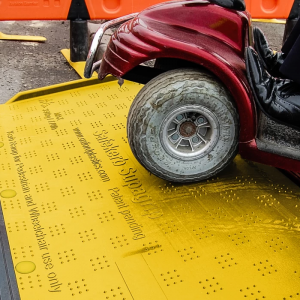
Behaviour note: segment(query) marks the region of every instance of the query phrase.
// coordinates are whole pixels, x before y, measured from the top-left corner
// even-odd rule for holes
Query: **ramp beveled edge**
[[[90,86],[112,81],[116,81],[117,80],[114,76],[109,76],[100,82],[98,78],[86,79],[81,79],[65,83],[58,84],[54,85],[26,91],[20,92],[4,104],[9,104],[15,102],[23,100],[28,100],[28,99],[47,95],[61,92],[78,88]]]
[[[16,279],[11,254],[4,220],[2,207],[0,203],[0,300],[20,300],[20,297]]]

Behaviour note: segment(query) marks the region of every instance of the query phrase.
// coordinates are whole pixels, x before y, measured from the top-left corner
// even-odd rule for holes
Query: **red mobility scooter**
[[[85,76],[89,78],[94,70],[99,69],[99,79],[103,79],[108,73],[118,77],[121,82],[123,78],[137,81],[145,84],[134,100],[129,112],[127,127],[129,144],[137,160],[152,173],[164,179],[175,182],[193,182],[209,178],[224,169],[238,153],[244,158],[276,167],[300,173],[300,132],[294,129],[275,122],[263,114],[255,104],[246,76],[244,55],[245,47],[252,44],[251,16],[245,9],[242,0],[186,0],[166,2],[149,8],[140,13],[127,16],[104,23],[95,36],[88,57],[85,69]],[[109,28],[122,24],[113,35],[101,61],[94,62],[103,33]],[[149,67],[150,62],[154,62],[154,66]]]

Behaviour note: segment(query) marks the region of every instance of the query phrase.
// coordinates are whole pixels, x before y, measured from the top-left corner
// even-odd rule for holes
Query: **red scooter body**
[[[257,125],[257,113],[256,108],[247,79],[245,70],[244,49],[250,44],[251,20],[249,13],[224,8],[206,1],[191,1],[187,0],[168,2],[151,7],[141,12],[138,16],[122,25],[112,37],[103,58],[99,72],[99,79],[103,79],[108,73],[117,77],[121,77],[138,65],[146,61],[154,59],[173,58],[195,63],[216,76],[228,89],[234,98],[238,110],[240,123],[239,146],[239,152],[244,158],[276,167],[300,173],[300,161],[259,150],[256,143]]]

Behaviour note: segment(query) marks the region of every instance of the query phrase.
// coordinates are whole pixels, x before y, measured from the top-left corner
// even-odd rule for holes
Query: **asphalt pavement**
[[[65,82],[78,79],[80,78],[74,70],[69,65],[59,50],[65,48],[69,48],[69,21],[29,21],[15,22],[7,21],[5,22],[0,22],[0,32],[7,34],[26,35],[34,35],[47,37],[47,41],[43,43],[35,42],[29,42],[0,40],[0,103],[3,103],[9,99],[18,92]]]
[[[59,50],[69,47],[69,21],[21,21],[17,22],[11,21],[4,21],[0,23],[0,32],[7,34],[26,35],[35,35],[47,37],[47,41],[43,43],[35,42],[29,42],[0,40],[0,103],[4,103],[17,93],[21,91],[32,89],[75,80],[80,78],[74,70],[69,65]],[[271,47],[276,50],[280,50],[281,46],[284,29],[284,24],[260,23],[254,23],[252,24],[258,26],[263,30],[269,41]]]

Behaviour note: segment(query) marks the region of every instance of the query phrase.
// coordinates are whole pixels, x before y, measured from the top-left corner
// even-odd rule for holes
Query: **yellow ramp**
[[[45,37],[39,36],[31,36],[13,35],[5,34],[1,32],[0,33],[0,40],[11,40],[24,41],[41,42],[45,42],[47,39]]]
[[[126,136],[126,116],[131,102],[142,86],[128,81],[120,88],[115,80],[99,84],[94,80],[87,80],[18,94],[9,104],[0,106],[0,196],[18,288],[22,300],[116,300],[177,300],[300,299],[299,219],[300,215],[299,188],[275,169],[245,161],[239,157],[218,177],[197,184],[183,185],[166,182],[150,174],[137,163],[130,150]]]
[[[77,73],[80,77],[84,79],[85,78],[84,75],[85,61],[73,62],[71,61],[70,56],[70,49],[62,49],[61,52],[62,54],[70,65]],[[93,77],[97,78],[97,72],[93,72],[92,77]]]

